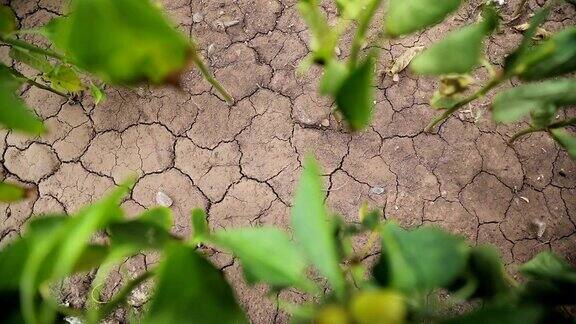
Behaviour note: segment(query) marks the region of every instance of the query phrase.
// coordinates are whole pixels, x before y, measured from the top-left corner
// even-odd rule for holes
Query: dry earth
[[[31,200],[1,207],[0,239],[4,242],[16,236],[31,215],[49,212],[71,212],[94,200],[134,171],[140,176],[131,197],[123,204],[131,215],[154,205],[158,190],[172,198],[176,221],[174,232],[186,236],[190,230],[188,215],[192,207],[206,207],[212,227],[275,225],[287,227],[292,194],[305,154],[314,152],[325,173],[328,206],[334,211],[347,215],[348,221],[356,221],[357,208],[364,200],[376,207],[386,206],[386,217],[407,226],[435,224],[466,236],[473,243],[495,243],[510,269],[543,250],[554,250],[574,262],[576,258],[576,165],[552,140],[540,134],[531,135],[508,147],[505,141],[524,124],[511,126],[493,125],[486,111],[489,99],[475,103],[443,124],[438,134],[425,134],[421,130],[434,114],[426,102],[438,83],[403,71],[396,83],[384,73],[394,59],[411,47],[430,44],[458,26],[471,22],[478,16],[477,3],[469,3],[444,24],[418,35],[384,45],[380,62],[375,117],[370,129],[353,135],[342,129],[330,114],[331,101],[316,94],[319,68],[302,77],[295,72],[300,60],[307,54],[308,31],[296,11],[295,0],[164,0],[165,9],[185,33],[196,35],[218,79],[228,88],[237,101],[234,106],[226,105],[195,70],[184,75],[183,89],[107,88],[108,100],[95,108],[88,95],[75,105],[49,93],[35,88],[25,89],[23,97],[45,121],[51,133],[41,138],[30,139],[14,133],[2,132],[0,143],[2,175],[7,179],[24,183],[34,189]],[[240,265],[227,255],[215,253],[213,258],[232,281],[252,320],[257,323],[286,322],[286,316],[271,302],[263,301],[264,287],[248,288],[241,282]],[[24,27],[35,27],[64,12],[58,0],[13,0],[11,4]],[[489,58],[495,65],[517,44],[522,35],[506,26],[488,42]],[[65,285],[63,299],[79,305],[90,277],[80,277]],[[573,22],[574,9],[565,4],[556,10],[545,27],[551,31]],[[132,275],[156,262],[155,256],[142,255],[127,261],[123,270]],[[538,239],[534,221],[546,223],[544,234]],[[515,7],[514,2],[503,5],[503,14],[509,18]],[[346,57],[350,36],[340,46],[340,57]],[[0,47],[1,58],[11,64],[6,47]],[[109,291],[114,292],[121,277],[119,272]],[[335,17],[335,7],[326,5],[331,20]],[[284,297],[300,300],[301,296],[292,292]],[[539,5],[530,0],[528,14]],[[32,73],[25,66],[14,64],[25,73]],[[518,22],[526,22],[527,13]]]

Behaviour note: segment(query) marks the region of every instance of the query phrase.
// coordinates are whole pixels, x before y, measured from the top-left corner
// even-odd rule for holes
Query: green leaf
[[[29,247],[29,243],[23,239],[18,239],[4,247],[0,252],[0,291],[3,291],[12,289],[17,290],[19,286],[22,271],[28,255]]]
[[[576,103],[576,81],[569,79],[560,79],[534,83],[524,84],[502,92],[497,95],[492,103],[492,114],[495,121],[504,123],[516,121],[529,113],[535,112],[540,109],[545,109],[550,105],[559,106],[570,105]]]
[[[388,35],[395,37],[414,32],[429,26],[434,25],[442,21],[449,14],[457,9],[461,5],[461,0],[445,0],[441,1],[431,0],[390,0],[388,10],[385,19],[385,28]]]
[[[521,292],[521,297],[523,300],[532,301],[549,305],[568,305],[576,303],[576,270],[566,263],[566,262],[550,252],[544,252],[539,254],[531,260],[520,267],[519,270],[530,279]]]
[[[77,73],[69,66],[63,65],[59,65],[45,75],[55,89],[65,91],[63,92],[73,93],[83,91],[84,87]]]
[[[562,259],[550,252],[542,252],[537,255],[531,260],[519,267],[520,272],[531,278],[539,279],[564,280],[568,282],[576,283],[576,270]]]
[[[248,228],[229,230],[225,230],[216,232],[211,239],[215,244],[231,251],[241,261],[244,271],[249,275],[245,277],[249,283],[255,283],[261,281],[276,287],[283,287],[292,286],[306,289],[312,286],[305,274],[306,266],[306,262],[303,256],[298,251],[285,232],[275,228],[265,228]]]
[[[90,88],[91,94],[94,100],[94,104],[97,105],[105,101],[106,99],[106,94],[103,89],[100,88],[94,85],[90,85]]]
[[[299,242],[303,252],[314,265],[327,279],[336,293],[337,296],[344,297],[345,284],[342,272],[339,263],[336,245],[333,234],[333,228],[327,217],[324,202],[324,194],[319,173],[319,168],[313,158],[308,157],[305,163],[301,178],[296,190],[293,206],[291,212],[291,221],[295,238]]]
[[[570,27],[556,34],[539,45],[527,51],[519,58],[515,67],[514,73],[518,74],[523,80],[537,80],[557,76],[576,71],[576,27]]]
[[[365,128],[370,122],[374,105],[373,100],[373,90],[372,86],[374,70],[374,58],[370,56],[348,74],[337,91],[335,98],[337,106],[352,130],[359,130]]]
[[[24,199],[27,195],[27,190],[17,185],[9,183],[4,182],[0,182],[0,202],[12,202]]]
[[[320,85],[320,93],[324,95],[331,95],[335,96],[340,88],[342,84],[348,75],[348,70],[346,65],[336,60],[330,60],[326,65],[324,72]]]
[[[9,129],[20,131],[33,135],[37,135],[42,134],[45,130],[42,123],[29,109],[16,94],[21,84],[20,80],[16,79],[11,73],[9,68],[0,62],[0,123]]]
[[[165,260],[161,262],[157,274],[157,286],[148,312],[145,316],[143,323],[161,323],[165,324],[178,323],[248,323],[242,310],[236,301],[233,291],[219,270],[199,255],[191,248],[181,245],[172,245],[167,248]]]
[[[158,206],[159,207],[154,207],[147,210],[141,214],[138,218],[139,221],[148,223],[159,227],[163,229],[168,232],[171,230],[173,223],[173,217],[171,209],[166,207],[162,207]]]
[[[131,246],[135,252],[143,249],[152,248],[159,248],[164,246],[171,238],[170,230],[173,223],[173,219],[171,209],[164,207],[155,207],[145,211],[136,219],[124,222],[113,223],[109,226],[109,230],[113,246]]]
[[[544,23],[548,16],[550,12],[550,6],[545,6],[537,11],[531,19],[529,28],[525,31],[521,42],[519,46],[509,55],[505,59],[504,69],[507,75],[514,73],[521,58],[524,55],[531,45],[534,37],[536,33],[539,26]]]
[[[122,218],[122,212],[119,207],[120,199],[125,196],[132,184],[122,184],[102,200],[84,208],[50,233],[40,238],[35,237],[33,246],[31,246],[30,254],[26,261],[22,274],[21,287],[23,314],[27,322],[37,322],[36,299],[38,287],[45,281],[43,274],[45,270],[47,261],[53,265],[49,274],[46,279],[51,280],[62,278],[71,274],[87,249],[91,238],[97,231],[102,230],[112,222],[116,222]],[[44,303],[41,306],[46,321],[51,321],[54,316],[54,310]]]
[[[496,249],[490,246],[477,246],[471,249],[468,264],[469,270],[478,282],[478,287],[474,295],[475,296],[483,298],[496,298],[507,295],[511,290],[505,278],[505,271],[498,252]]]
[[[119,84],[131,84],[144,81],[158,84],[176,81],[188,63],[192,52],[191,44],[184,35],[177,31],[156,6],[148,0],[82,0],[72,2],[70,13],[66,18],[59,18],[48,25],[47,32],[53,43],[70,57],[76,65],[95,74],[107,82]]]
[[[466,265],[469,251],[468,247],[463,239],[452,235],[437,228],[423,227],[410,231],[404,230],[394,224],[386,224],[382,230],[382,250],[380,259],[373,271],[374,277],[379,284],[402,290],[406,292],[426,292],[435,288],[448,286],[461,275]]]
[[[311,33],[310,47],[312,52],[312,59],[315,63],[326,64],[332,60],[334,55],[334,50],[338,42],[338,34],[333,27],[329,26],[324,15],[320,10],[320,5],[314,0],[302,0],[298,2],[298,8],[301,16],[308,26]]]
[[[571,135],[564,129],[554,129],[550,130],[553,137],[568,153],[572,159],[576,160],[576,137]]]
[[[487,36],[491,34],[498,24],[498,15],[492,7],[487,7],[484,12],[483,21],[457,30],[450,33],[442,40],[434,44],[413,59],[410,66],[415,73],[427,75],[456,74],[460,74],[469,72],[480,63],[483,53],[483,42]]]
[[[14,13],[10,7],[6,5],[0,5],[0,36],[2,36],[13,32],[17,30],[17,21],[16,17]]]
[[[43,73],[48,73],[53,69],[52,65],[49,63],[45,56],[37,53],[31,52],[27,50],[16,47],[11,47],[9,54],[13,59],[21,62]]]
[[[208,225],[207,216],[203,209],[196,208],[192,210],[191,218],[193,231],[192,236],[192,241],[196,240],[201,241],[207,238],[210,234],[209,226]]]

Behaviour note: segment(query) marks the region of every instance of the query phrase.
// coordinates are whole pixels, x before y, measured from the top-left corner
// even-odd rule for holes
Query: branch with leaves
[[[430,132],[459,109],[482,97],[504,82],[516,77],[526,81],[537,81],[571,73],[576,70],[576,27],[568,27],[540,43],[533,44],[533,38],[557,1],[551,1],[534,15],[520,44],[506,59],[502,70],[496,70],[484,58],[484,41],[498,29],[500,17],[496,7],[488,3],[484,4],[479,21],[450,33],[443,39],[419,53],[412,53],[410,67],[414,73],[422,75],[438,75],[441,79],[441,86],[431,98],[430,105],[442,112],[430,122],[425,131]],[[381,4],[378,0],[351,1],[347,0],[337,1],[339,17],[334,27],[328,24],[317,2],[312,0],[301,0],[299,4],[302,16],[309,26],[312,34],[311,46],[312,52],[303,67],[313,62],[324,66],[324,76],[320,83],[320,94],[331,96],[335,100],[337,112],[343,116],[351,130],[361,130],[369,125],[374,107],[373,96],[374,62],[377,58],[377,51],[371,50],[361,59],[361,50],[366,44],[365,34]],[[568,84],[576,82],[570,79],[524,85],[501,93],[497,96],[492,105],[493,117],[496,122],[513,122],[528,114],[532,117],[532,126],[512,137],[511,142],[523,135],[538,131],[548,132],[576,160],[576,138],[570,135],[564,128],[575,125],[572,119],[555,120],[558,110],[576,102],[567,90]],[[377,42],[410,34],[439,23],[459,8],[463,1],[459,0],[434,1],[426,0],[390,0],[387,5],[382,31],[378,37]],[[352,40],[349,61],[344,64],[333,55],[334,49],[344,30],[355,24],[356,32]],[[469,74],[480,65],[484,65],[491,77],[483,86],[469,94]],[[520,96],[539,86],[547,91],[537,91],[538,95]],[[381,44],[375,43],[373,47],[378,48]]]
[[[521,284],[507,274],[496,249],[489,246],[469,246],[462,237],[450,234],[436,227],[422,227],[410,230],[402,229],[392,221],[383,221],[382,210],[370,210],[365,204],[360,208],[358,222],[346,224],[341,217],[329,213],[324,204],[325,193],[317,164],[312,158],[307,158],[296,192],[291,213],[292,233],[272,226],[210,230],[204,210],[196,209],[191,212],[192,234],[187,239],[170,234],[173,218],[170,209],[162,207],[150,208],[135,218],[127,219],[119,205],[131,188],[131,182],[120,186],[102,200],[84,208],[74,215],[54,215],[33,217],[21,237],[0,249],[0,298],[8,304],[0,315],[1,322],[52,323],[65,315],[89,323],[101,323],[119,308],[129,308],[128,300],[136,288],[149,280],[148,301],[133,321],[140,323],[248,323],[247,316],[235,297],[235,293],[220,271],[208,259],[206,246],[231,253],[241,264],[247,285],[265,284],[280,307],[291,315],[293,323],[353,323],[360,324],[389,323],[470,323],[507,322],[512,318],[522,318],[525,323],[565,323],[569,316],[559,307],[576,305],[576,270],[552,253],[544,252],[519,268],[525,279]],[[84,274],[97,269],[85,310],[63,306],[48,287],[72,275]],[[131,279],[127,278],[115,294],[104,300],[100,288],[105,285],[109,274],[129,257],[153,251],[161,256],[160,262]],[[295,290],[310,297],[306,303],[294,304],[277,297],[285,289]],[[477,306],[465,312],[454,312],[455,305],[472,300]],[[376,250],[379,254],[378,261],[370,268],[363,260]],[[354,248],[351,242],[368,237],[364,247]],[[450,298],[441,298],[441,291],[450,293]],[[376,241],[381,241],[379,252],[373,245]]]

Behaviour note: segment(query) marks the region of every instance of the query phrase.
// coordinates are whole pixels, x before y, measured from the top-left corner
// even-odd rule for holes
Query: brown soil
[[[87,96],[78,104],[64,103],[59,97],[35,88],[27,89],[22,96],[46,122],[51,133],[36,139],[2,131],[0,143],[2,175],[7,179],[25,183],[33,189],[32,199],[0,208],[0,239],[4,242],[17,236],[30,215],[48,212],[71,212],[94,200],[134,171],[140,177],[130,198],[123,204],[131,215],[156,204],[156,193],[161,190],[171,198],[176,219],[173,231],[184,236],[190,232],[189,212],[194,206],[207,208],[212,227],[275,225],[287,228],[292,195],[304,155],[312,151],[324,169],[329,208],[356,222],[357,208],[365,201],[380,209],[386,204],[386,217],[407,226],[433,223],[465,236],[474,244],[493,243],[499,248],[510,270],[542,250],[553,250],[576,262],[576,164],[549,138],[539,133],[523,138],[513,146],[506,145],[507,138],[527,123],[505,126],[492,124],[487,109],[489,98],[471,105],[442,124],[438,134],[425,134],[421,130],[434,114],[427,102],[437,84],[435,80],[417,77],[404,70],[396,83],[383,72],[409,47],[426,45],[443,37],[447,32],[476,19],[478,1],[469,4],[443,24],[418,35],[395,41],[384,47],[379,65],[375,117],[370,129],[353,135],[345,131],[331,115],[331,101],[316,94],[320,70],[314,67],[305,77],[295,74],[300,60],[308,53],[307,42],[309,34],[296,9],[295,0],[163,0],[166,11],[186,34],[196,35],[215,74],[238,102],[228,107],[194,69],[184,76],[183,91],[142,87],[133,89],[107,88],[108,100],[96,108]],[[242,281],[238,261],[218,252],[212,257],[231,279],[252,320],[257,323],[286,322],[287,318],[272,302],[266,302],[264,287],[248,288]],[[11,1],[16,11],[23,27],[36,27],[62,12],[61,0]],[[505,25],[500,32],[488,41],[489,59],[496,65],[516,45],[522,35]],[[545,28],[552,31],[573,23],[574,9],[566,4],[555,10]],[[76,305],[89,279],[72,279],[63,298]],[[157,261],[157,256],[143,255],[125,263],[130,276]],[[515,0],[503,5],[503,14],[509,17],[515,9]],[[544,234],[538,239],[535,220],[546,223]],[[348,55],[349,36],[340,46],[342,59]],[[539,4],[529,0],[529,11],[517,23],[522,23]],[[0,47],[0,58],[11,64],[5,47]],[[298,301],[303,297],[288,291],[283,297]],[[335,7],[325,4],[331,20],[335,18]],[[14,65],[28,75],[31,71],[18,63]],[[479,71],[478,79],[487,77]],[[117,289],[117,281],[109,289]]]

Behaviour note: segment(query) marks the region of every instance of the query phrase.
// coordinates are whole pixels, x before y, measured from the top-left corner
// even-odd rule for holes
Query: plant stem
[[[523,136],[531,133],[553,129],[565,127],[565,126],[576,125],[576,117],[568,119],[559,121],[551,124],[545,127],[531,127],[524,129],[520,131],[515,134],[509,139],[508,144],[512,144],[514,141]]]
[[[545,130],[545,128],[528,127],[528,128],[522,130],[516,133],[508,140],[508,144],[510,145],[519,138],[523,136],[531,133]]]
[[[210,84],[216,88],[219,93],[223,96],[227,103],[231,105],[234,103],[234,99],[232,97],[222,85],[215,78],[211,72],[208,67],[198,53],[198,49],[197,45],[193,43],[192,47],[192,60],[199,69],[203,76]]]
[[[460,108],[465,105],[483,96],[492,89],[503,81],[504,81],[504,74],[501,72],[495,75],[490,81],[477,91],[469,96],[464,98],[450,108],[446,110],[435,118],[426,126],[425,131],[426,132],[430,133],[437,124],[443,121]]]
[[[349,59],[349,64],[352,69],[357,63],[360,50],[365,39],[366,32],[369,26],[369,24],[375,14],[376,11],[382,2],[382,0],[372,0],[368,5],[363,11],[359,18],[358,24],[355,35],[353,39],[351,47],[351,51]]]
[[[59,91],[48,86],[40,83],[24,75],[12,68],[9,68],[9,71],[16,77],[25,81],[26,82],[39,88],[53,93],[68,99],[69,98],[67,94]]]
[[[66,58],[62,55],[53,51],[45,49],[39,47],[21,40],[4,36],[0,36],[0,41],[10,45],[28,50],[28,51],[48,56],[57,59],[61,61],[66,61]]]
[[[154,273],[151,271],[147,271],[128,282],[109,302],[103,305],[98,313],[98,323],[118,307],[122,303],[123,303],[131,292],[138,286],[143,282],[152,277]]]

